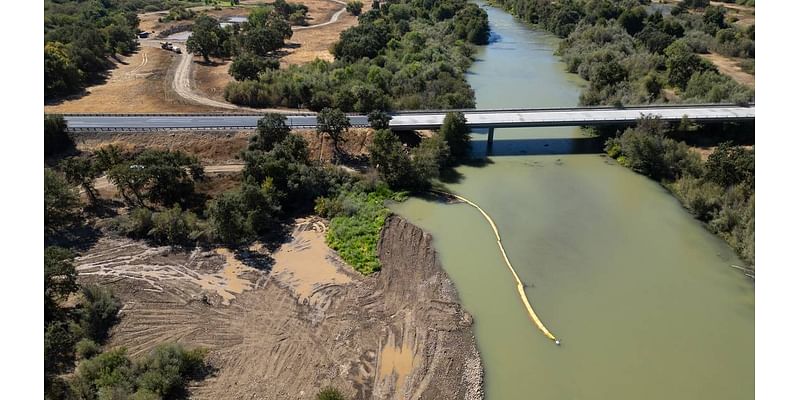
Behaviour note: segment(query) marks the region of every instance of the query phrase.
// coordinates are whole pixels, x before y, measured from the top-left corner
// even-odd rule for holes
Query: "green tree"
[[[72,262],[74,256],[72,252],[64,248],[53,246],[45,247],[44,258],[44,274],[45,312],[45,322],[48,323],[54,320],[59,311],[59,302],[66,300],[68,296],[78,290],[77,279],[77,274]]]
[[[60,166],[66,178],[71,184],[80,186],[86,193],[93,205],[97,202],[97,191],[94,185],[95,179],[100,176],[101,172],[96,164],[91,158],[85,157],[72,157],[62,161]]]
[[[80,209],[80,201],[76,190],[59,174],[49,168],[45,168],[44,187],[44,209],[45,231],[49,233],[54,233],[66,227],[75,222],[79,219]]]
[[[146,150],[130,161],[116,166],[109,171],[109,178],[117,187],[124,198],[132,203],[131,195],[139,205],[144,205],[144,197],[154,203],[168,206],[176,203],[185,204],[194,193],[194,182],[204,178],[203,168],[196,157],[188,155],[180,151]]]
[[[292,29],[285,17],[279,13],[264,7],[260,7],[253,10],[244,24],[238,37],[241,48],[245,51],[261,57],[265,57],[284,46],[285,40],[291,38],[292,34]]]
[[[689,80],[694,73],[703,70],[704,66],[699,56],[693,53],[691,49],[684,40],[678,40],[670,44],[665,50],[668,81],[684,90]]]
[[[226,34],[215,19],[207,15],[201,15],[196,18],[192,28],[192,34],[186,41],[187,50],[192,53],[201,55],[205,62],[210,62],[210,55],[218,54],[224,52],[224,43]]]
[[[464,161],[470,157],[471,146],[470,141],[470,131],[464,113],[460,112],[448,112],[445,117],[443,123],[439,132],[442,136],[450,149],[450,157],[449,164],[453,164]]]
[[[414,175],[411,159],[396,134],[386,129],[374,131],[373,140],[369,148],[371,164],[378,172],[381,177],[391,188],[398,189],[408,188],[409,186],[413,186]]]
[[[207,209],[210,224],[213,234],[217,240],[227,244],[240,244],[248,241],[258,236],[264,236],[274,232],[279,224],[280,206],[273,184],[273,180],[268,178],[259,186],[249,183],[245,183],[237,190],[226,192],[209,202]]]
[[[65,119],[60,115],[46,115],[44,117],[44,153],[45,157],[51,156],[62,153],[66,151],[74,149],[74,142],[67,132],[67,125]]]
[[[727,25],[725,22],[725,7],[721,6],[710,6],[705,9],[703,17],[703,21],[710,26],[714,28],[714,30],[725,28]],[[715,32],[709,32],[713,34]]]
[[[230,191],[222,194],[208,203],[207,210],[210,225],[215,238],[223,243],[230,244],[237,244],[245,242],[255,235],[251,227],[247,222],[247,218],[244,212],[244,207],[241,198],[240,193],[236,191]]]
[[[55,375],[64,371],[71,367],[74,363],[75,358],[74,351],[74,346],[78,339],[68,323],[63,321],[57,321],[46,325],[44,332],[45,373],[46,377],[46,382],[52,381]]]
[[[490,32],[488,21],[488,16],[485,11],[475,4],[469,3],[456,13],[453,19],[453,24],[456,36],[473,44],[480,45],[488,44]]]
[[[267,152],[273,149],[276,144],[282,142],[291,134],[291,130],[286,123],[287,118],[284,114],[272,113],[268,113],[257,122],[256,134],[251,139],[248,150],[258,150]]]
[[[351,126],[350,120],[345,113],[338,109],[326,108],[317,113],[317,126],[316,130],[320,137],[320,159],[322,154],[322,146],[324,135],[328,135],[333,142],[334,150],[338,160],[341,155],[340,144],[343,139],[343,135]]]
[[[431,137],[422,139],[419,146],[412,151],[412,156],[415,173],[423,186],[427,186],[431,179],[439,178],[439,171],[447,164],[450,157],[450,150],[448,145],[441,134],[435,134]]]
[[[120,147],[115,145],[107,145],[93,152],[93,156],[95,157],[97,168],[101,171],[107,171],[123,162],[125,158]]]
[[[618,22],[630,35],[634,35],[640,32],[644,26],[644,21],[647,16],[647,13],[644,7],[639,6],[633,8],[625,9],[619,17]]]
[[[743,182],[747,188],[754,189],[755,183],[755,158],[754,153],[740,146],[735,146],[731,141],[727,141],[720,144],[708,158],[704,166],[706,179],[719,185],[724,188],[735,185]]]
[[[251,80],[257,80],[260,73],[261,73],[267,70],[279,69],[279,62],[277,59],[270,57],[266,58],[253,55],[249,53],[245,53],[236,57],[229,68],[229,74],[238,81]]]
[[[56,42],[45,43],[44,52],[45,95],[50,95],[74,92],[79,88],[83,80],[83,73],[71,58],[68,47],[62,43]]]
[[[346,9],[351,15],[355,16],[359,16],[361,13],[363,7],[363,3],[359,0],[351,0],[347,2]]]
[[[379,110],[372,110],[368,115],[368,121],[372,129],[378,130],[381,129],[389,129],[389,125],[391,118],[389,114],[383,111]]]

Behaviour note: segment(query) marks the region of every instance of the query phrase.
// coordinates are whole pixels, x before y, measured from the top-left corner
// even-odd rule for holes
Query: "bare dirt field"
[[[194,84],[197,92],[210,99],[221,102],[225,102],[224,94],[226,86],[235,80],[228,73],[231,61],[227,60],[214,59],[211,63],[207,64],[201,61],[201,58],[195,57],[192,67],[192,72]]]
[[[128,57],[121,57],[121,62],[117,62],[117,68],[111,70],[106,82],[87,88],[85,93],[45,104],[45,112],[49,113],[146,112],[200,112],[211,111],[215,109],[188,102],[175,94],[170,87],[171,77],[176,66],[179,55],[154,47],[142,46],[139,51]]]
[[[742,70],[740,66],[738,65],[741,59],[733,58],[724,56],[717,53],[711,53],[709,54],[701,54],[700,56],[714,64],[718,68],[720,72],[730,77],[737,82],[741,84],[754,89],[755,87],[755,76]]]
[[[324,243],[325,221],[314,218],[297,220],[291,238],[273,253],[260,246],[233,250],[219,248],[178,250],[167,247],[154,247],[125,238],[105,235],[76,260],[81,282],[110,286],[124,303],[119,324],[112,329],[109,347],[125,346],[134,357],[167,340],[210,349],[208,360],[216,371],[210,377],[189,387],[193,398],[312,399],[321,386],[335,386],[354,399],[477,399],[482,397],[482,368],[471,331],[472,318],[460,307],[455,289],[440,267],[429,235],[399,218],[391,217],[378,243],[383,271],[365,278],[344,264]]]

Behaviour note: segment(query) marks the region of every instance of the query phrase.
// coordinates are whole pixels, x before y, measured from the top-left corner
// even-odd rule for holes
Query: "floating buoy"
[[[524,285],[511,263],[506,253],[500,237],[499,231],[496,225],[489,215],[479,206],[466,198],[455,194],[437,190],[431,190],[431,192],[442,194],[456,198],[468,204],[478,210],[489,223],[494,232],[499,249],[508,268],[517,284],[517,290],[520,298],[530,317],[541,332],[548,338],[555,341],[556,345],[560,345],[560,341],[550,332],[535,313],[526,294]]]

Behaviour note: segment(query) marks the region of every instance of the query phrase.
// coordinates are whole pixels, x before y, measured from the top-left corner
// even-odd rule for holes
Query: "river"
[[[729,265],[741,263],[723,241],[708,232],[660,185],[586,149],[598,149],[575,128],[496,129],[494,151],[485,165],[457,167],[458,176],[446,184],[449,189],[479,204],[495,219],[511,262],[526,285],[526,292],[541,320],[563,343],[558,347],[533,326],[515,290],[515,282],[504,263],[489,225],[477,210],[465,204],[449,204],[416,197],[392,206],[393,210],[432,234],[444,268],[455,283],[464,306],[475,318],[474,330],[486,373],[485,387],[488,400],[545,399],[752,399],[754,395],[754,284]],[[553,52],[557,40],[522,23],[500,9],[487,7],[494,40],[480,50],[468,75],[479,108],[576,106],[583,81],[567,72]],[[484,154],[483,133],[474,134],[474,152]]]

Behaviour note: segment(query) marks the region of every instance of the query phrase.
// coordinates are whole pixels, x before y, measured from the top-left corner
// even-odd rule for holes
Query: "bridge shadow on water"
[[[513,156],[558,155],[581,154],[604,154],[604,137],[585,137],[583,138],[554,138],[516,139],[494,140],[493,147],[490,153],[487,153],[487,140],[471,140],[473,159],[461,165],[470,167],[481,168],[495,163],[490,157]],[[458,183],[462,181],[465,175],[453,168],[449,168],[440,173],[439,179],[442,183],[449,184]]]
[[[546,155],[589,154],[603,153],[604,143],[605,139],[601,137],[587,137],[585,138],[511,139],[494,140],[491,151],[487,151],[488,141],[472,141],[472,152],[477,157],[486,155],[494,157],[503,156]]]

